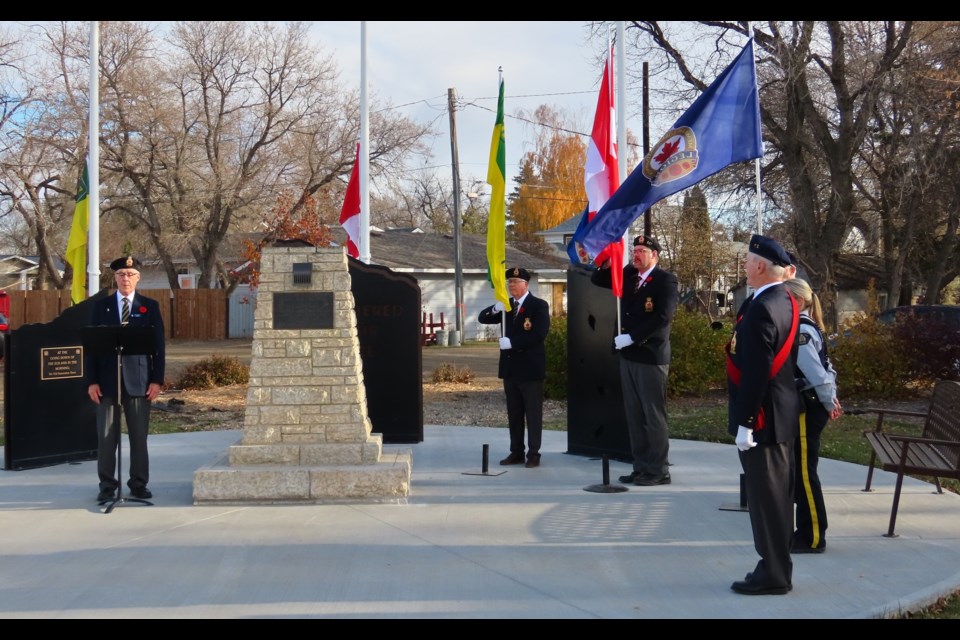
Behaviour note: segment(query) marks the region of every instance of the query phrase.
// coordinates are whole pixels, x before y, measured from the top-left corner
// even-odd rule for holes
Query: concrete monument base
[[[404,500],[410,491],[412,451],[408,449],[382,453],[382,435],[371,433],[347,259],[342,247],[321,248],[295,243],[265,248],[262,253],[260,282],[255,313],[251,366],[242,439],[215,463],[195,471],[193,493],[195,504],[241,504],[379,502]]]

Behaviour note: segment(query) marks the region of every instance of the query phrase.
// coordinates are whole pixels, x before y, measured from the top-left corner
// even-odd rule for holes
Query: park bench
[[[875,466],[897,474],[889,527],[886,537],[895,537],[894,530],[904,474],[932,476],[939,494],[943,493],[939,478],[960,479],[960,381],[938,381],[935,386],[928,410],[924,413],[911,411],[876,408],[868,408],[849,413],[878,413],[875,430],[862,432],[872,447],[872,452],[864,491],[870,491]],[[884,416],[902,416],[924,418],[923,432],[919,437],[903,435],[883,431]]]

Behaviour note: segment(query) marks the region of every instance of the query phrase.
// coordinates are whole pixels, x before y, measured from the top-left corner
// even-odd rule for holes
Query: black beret
[[[661,247],[657,241],[653,238],[645,235],[639,235],[633,239],[633,246],[643,246],[655,251],[661,252]]]
[[[515,267],[506,270],[506,279],[514,278],[518,278],[523,280],[529,282],[531,276],[529,271],[523,268]]]
[[[783,267],[794,263],[786,251],[779,243],[771,238],[756,234],[754,234],[751,239],[748,251],[771,261],[775,265]]]
[[[795,266],[798,265],[798,261],[794,253],[787,251],[787,255],[790,261],[790,264]]]
[[[125,256],[120,258],[119,258],[110,263],[110,268],[114,271],[128,268],[140,271],[142,267],[142,263],[139,260],[132,256]]]

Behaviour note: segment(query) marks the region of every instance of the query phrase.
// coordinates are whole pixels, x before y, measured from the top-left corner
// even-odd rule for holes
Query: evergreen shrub
[[[567,398],[567,317],[563,315],[551,317],[551,326],[545,341],[546,363],[546,376],[544,386],[544,392],[545,398],[562,400]]]
[[[702,394],[711,390],[725,388],[726,381],[724,344],[729,340],[731,329],[729,321],[722,323],[722,328],[712,329],[710,317],[697,311],[691,311],[681,306],[677,310],[673,320],[671,331],[671,358],[668,380],[668,394],[674,396]]]

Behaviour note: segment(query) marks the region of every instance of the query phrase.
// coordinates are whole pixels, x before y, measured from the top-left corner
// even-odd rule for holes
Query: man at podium
[[[147,444],[151,403],[160,393],[164,380],[165,356],[164,329],[158,301],[135,293],[140,277],[141,262],[132,256],[124,256],[109,264],[115,275],[116,293],[97,301],[93,306],[91,324],[95,326],[129,326],[152,327],[152,353],[121,356],[121,389],[118,389],[117,356],[101,355],[85,355],[84,369],[90,398],[97,406],[99,502],[114,499],[122,473],[117,467],[119,436],[119,420],[114,421],[118,394],[126,421],[130,446],[128,486],[132,495],[140,499],[149,499],[153,495],[147,487],[149,479],[149,464]]]

